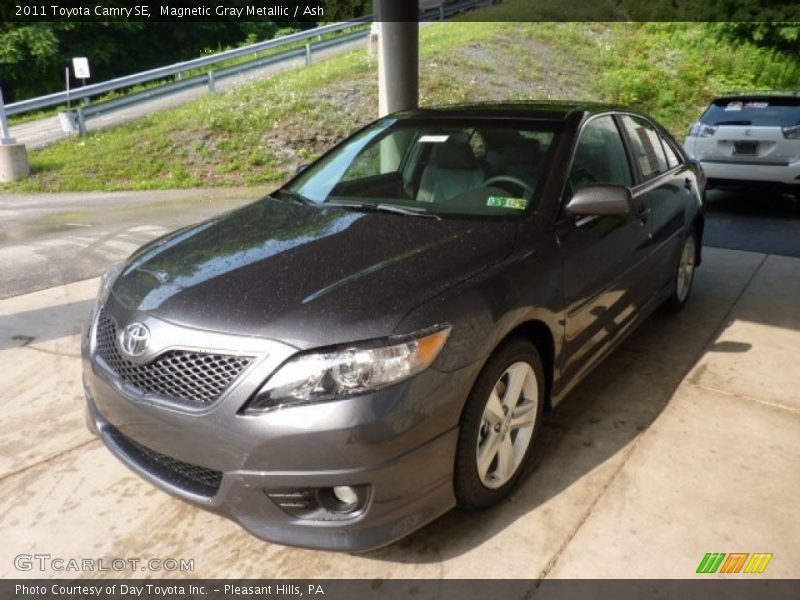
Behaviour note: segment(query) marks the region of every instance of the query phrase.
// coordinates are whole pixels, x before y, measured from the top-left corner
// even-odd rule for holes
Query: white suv
[[[707,178],[707,187],[733,185],[762,184],[780,186],[791,186],[796,193],[800,192],[800,94],[747,94],[723,96],[714,100],[701,117],[692,127],[684,143],[685,149],[690,156],[700,162]]]

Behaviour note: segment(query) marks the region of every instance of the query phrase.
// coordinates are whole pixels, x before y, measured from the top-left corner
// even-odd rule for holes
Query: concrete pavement
[[[634,453],[574,537],[551,575],[558,577],[599,577],[620,576],[620,565],[624,565],[626,577],[655,578],[664,567],[673,573],[694,570],[706,552],[767,552],[775,554],[766,571],[770,577],[798,578],[800,571],[800,521],[797,517],[797,498],[800,491],[800,377],[796,366],[800,357],[800,259],[769,256],[752,272],[747,261],[758,255],[738,255],[740,269],[753,275],[707,351],[680,385],[665,410],[641,438]],[[597,547],[603,547],[602,560],[597,560]]]
[[[383,550],[356,556],[294,549],[261,542],[226,520],[174,499],[135,477],[85,431],[78,359],[79,328],[94,295],[96,280],[84,281],[0,301],[0,428],[0,539],[0,576],[59,576],[59,572],[17,572],[12,565],[15,554],[42,553],[65,557],[169,557],[195,559],[195,577],[362,577],[375,578],[500,577],[692,577],[705,552],[772,552],[774,556],[763,577],[800,577],[800,524],[794,511],[800,490],[800,396],[795,366],[800,358],[800,259],[707,248],[691,302],[679,316],[656,314],[546,418],[530,477],[503,506],[477,513],[452,512],[408,538]],[[144,572],[137,576],[182,575]]]

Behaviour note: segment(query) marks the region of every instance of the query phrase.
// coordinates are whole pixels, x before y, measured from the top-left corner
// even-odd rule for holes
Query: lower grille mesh
[[[146,393],[153,393],[168,399],[191,405],[207,405],[217,400],[238,375],[251,363],[253,357],[217,354],[210,354],[182,351],[168,351],[147,364],[137,364],[124,358],[118,349],[117,340],[117,324],[102,310],[98,318],[96,338],[97,346],[97,353],[116,374],[125,382]]]
[[[150,473],[180,488],[199,495],[210,497],[216,495],[222,480],[222,472],[184,462],[160,453],[145,446],[131,439],[112,426],[108,425],[108,431],[115,444],[119,446],[128,457]]]

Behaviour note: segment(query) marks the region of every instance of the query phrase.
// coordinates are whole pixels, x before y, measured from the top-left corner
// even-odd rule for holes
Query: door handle
[[[637,217],[643,226],[647,222],[651,209],[643,205],[638,208],[637,213]]]

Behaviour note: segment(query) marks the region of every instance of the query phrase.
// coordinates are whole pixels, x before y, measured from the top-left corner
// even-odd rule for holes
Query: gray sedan
[[[372,549],[403,537],[457,505],[471,510],[490,506],[512,492],[534,452],[542,414],[551,409],[658,306],[677,312],[688,300],[703,236],[702,174],[664,130],[646,116],[616,107],[559,103],[469,105],[411,111],[382,118],[352,135],[269,196],[241,209],[173,233],[146,246],[105,276],[82,344],[88,425],[123,463],[164,491],[233,519],[262,539],[300,546],[351,551]]]

